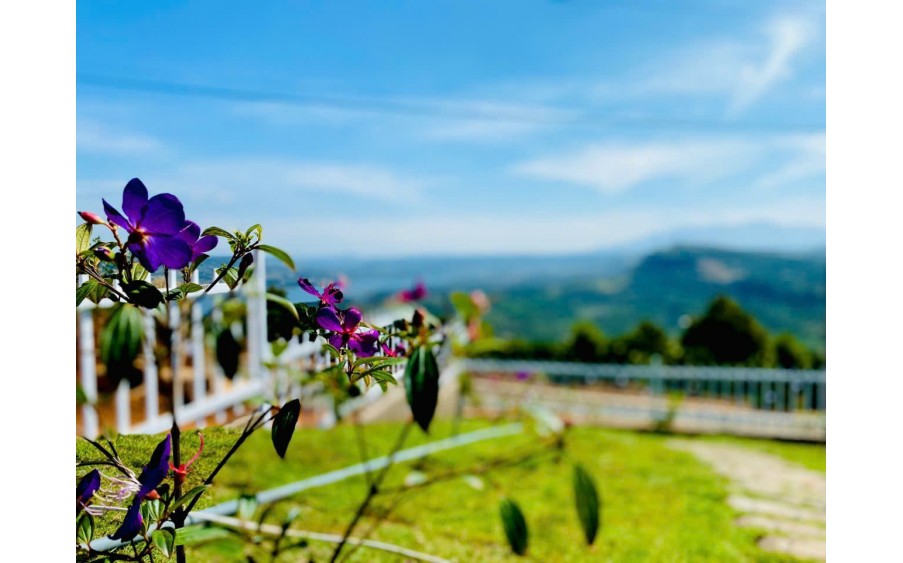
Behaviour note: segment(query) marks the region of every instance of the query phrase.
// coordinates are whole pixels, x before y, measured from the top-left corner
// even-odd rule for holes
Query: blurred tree
[[[726,296],[721,295],[714,299],[703,316],[693,321],[683,334],[681,341],[684,351],[685,363],[704,365],[711,364],[744,365],[766,367],[773,363],[768,333],[755,318],[741,308],[739,304]]]
[[[653,357],[658,357],[665,363],[669,363],[679,355],[677,342],[672,342],[664,330],[653,322],[647,320],[640,323],[632,332],[614,339],[609,347],[607,360],[616,363],[649,364]]]
[[[812,366],[812,353],[803,345],[790,333],[782,333],[774,340],[774,348],[775,360],[778,367],[789,369],[810,369]]]
[[[600,328],[590,321],[579,321],[573,325],[570,338],[565,345],[565,354],[569,359],[584,362],[601,362],[606,358],[608,351],[608,344],[604,335]]]

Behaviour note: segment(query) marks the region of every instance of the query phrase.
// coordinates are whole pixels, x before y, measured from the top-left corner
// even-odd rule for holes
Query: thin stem
[[[379,489],[393,463],[394,457],[404,443],[413,425],[413,421],[409,421],[403,428],[394,447],[388,457],[388,462],[383,468],[371,484],[367,496],[358,508],[352,520],[349,524],[342,538],[333,553],[330,563],[335,563],[340,555],[342,549],[368,507],[375,496],[379,493]]]
[[[221,271],[214,279],[206,288],[201,295],[208,293],[217,283],[223,279],[227,272],[231,269],[241,256],[242,256],[247,252],[241,251],[243,252],[236,252],[230,260],[226,267],[221,270]],[[249,248],[248,252],[251,250]]]

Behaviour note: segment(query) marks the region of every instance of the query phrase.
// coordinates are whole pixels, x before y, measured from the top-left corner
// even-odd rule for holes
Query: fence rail
[[[155,353],[156,323],[154,311],[142,310],[144,337],[141,351],[142,375],[141,383],[133,389],[124,377],[109,398],[99,395],[98,360],[99,344],[96,334],[95,309],[109,309],[116,304],[107,298],[96,304],[86,300],[77,309],[78,369],[79,382],[86,400],[79,410],[80,433],[92,439],[100,434],[102,426],[115,428],[118,433],[154,433],[164,431],[172,425],[173,413],[180,424],[203,426],[210,416],[218,425],[226,421],[230,413],[240,416],[249,400],[261,397],[276,402],[299,396],[305,398],[305,411],[316,417],[321,425],[331,426],[336,420],[331,399],[318,384],[301,385],[291,374],[298,371],[313,372],[329,367],[334,360],[322,348],[322,339],[300,342],[295,338],[276,358],[267,337],[266,255],[255,250],[253,273],[247,283],[233,291],[222,281],[201,296],[200,292],[190,294],[185,318],[177,303],[168,303],[168,327],[171,332],[171,361],[167,366],[159,366]],[[219,301],[225,296],[241,298],[246,304],[244,360],[238,373],[230,381],[217,362],[207,360],[212,355],[205,323],[205,311],[219,325],[223,316]],[[341,408],[344,414],[380,397],[381,390],[375,387]],[[387,311],[366,318],[372,324],[385,325],[392,321]],[[171,387],[172,402],[164,408],[160,399],[164,384]],[[170,272],[169,287],[178,287],[177,272]],[[391,369],[401,378],[401,367],[395,366]],[[168,371],[167,379],[161,378],[161,367]],[[140,407],[136,408],[135,396],[141,397]],[[235,331],[242,331],[241,325],[230,328]],[[196,272],[193,282],[201,283]]]

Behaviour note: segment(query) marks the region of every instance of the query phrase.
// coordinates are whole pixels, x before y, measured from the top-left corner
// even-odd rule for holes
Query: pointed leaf
[[[290,313],[293,317],[295,319],[300,322],[300,318],[297,310],[295,306],[289,300],[285,298],[271,293],[266,293],[266,299],[271,302],[280,306]]]
[[[77,254],[85,251],[89,249],[92,230],[92,225],[88,223],[82,223],[76,229],[76,252]]]
[[[437,406],[439,386],[439,372],[436,360],[430,347],[424,346],[415,349],[405,368],[405,386],[407,399],[412,411],[414,419],[424,432],[428,432],[429,426],[433,418]]]
[[[186,493],[175,502],[172,507],[172,511],[182,506],[186,506],[195,498],[199,496],[205,492],[209,487],[208,485],[199,485],[192,489]]]
[[[218,237],[222,237],[228,239],[232,239],[233,235],[227,231],[221,228],[217,227],[209,227],[203,231],[201,236],[213,235]]]
[[[91,514],[85,511],[84,511],[78,516],[77,525],[77,539],[80,544],[88,544],[94,538],[94,520]]]
[[[578,516],[587,544],[592,545],[596,537],[600,524],[600,499],[596,487],[590,474],[580,465],[574,465],[574,491]]]
[[[77,288],[76,292],[77,306],[93,291],[97,288],[98,283],[94,280],[88,280]]]
[[[284,458],[300,415],[300,400],[294,399],[285,404],[273,420],[272,431],[271,435],[273,444],[276,451],[280,457]]]
[[[287,253],[282,250],[272,246],[260,244],[256,246],[256,248],[269,254],[270,254],[281,261],[294,272],[295,266],[293,260]]]
[[[528,544],[528,531],[526,522],[522,512],[517,504],[512,500],[508,498],[503,498],[500,503],[500,514],[505,534],[509,544],[513,552],[518,555],[525,555]]]
[[[174,529],[168,528],[161,528],[151,533],[151,538],[153,545],[160,549],[165,558],[170,558],[174,552],[176,533]]]

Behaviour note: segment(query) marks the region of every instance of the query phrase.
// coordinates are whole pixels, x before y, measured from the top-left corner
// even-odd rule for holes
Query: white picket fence
[[[126,379],[121,380],[112,398],[100,397],[98,391],[98,358],[99,344],[95,338],[94,308],[111,308],[115,303],[107,298],[96,305],[86,300],[77,308],[78,367],[80,384],[87,401],[80,407],[80,434],[90,438],[96,438],[104,428],[113,428],[120,433],[157,433],[172,427],[173,412],[180,425],[203,426],[210,416],[218,424],[225,422],[230,414],[241,415],[248,401],[257,397],[274,402],[300,396],[306,412],[313,411],[323,427],[336,423],[331,398],[317,385],[302,386],[289,375],[296,370],[315,371],[330,366],[331,356],[322,350],[322,340],[313,342],[292,340],[288,348],[275,359],[267,336],[266,265],[265,254],[256,250],[254,258],[254,271],[247,284],[233,291],[222,281],[204,295],[199,292],[191,294],[188,318],[183,320],[177,303],[169,303],[169,327],[172,331],[170,379],[167,383],[173,386],[172,409],[161,409],[160,394],[161,385],[160,372],[154,353],[155,321],[152,311],[144,311],[145,335],[142,353],[143,379],[133,390]],[[217,305],[227,293],[245,300],[247,309],[245,362],[230,382],[216,362],[208,362],[208,347],[204,324],[205,303],[216,320],[223,314]],[[356,399],[341,406],[345,413],[380,397],[382,391],[376,386]],[[373,324],[384,325],[401,316],[391,317],[391,311],[366,317]],[[170,272],[169,287],[177,287],[178,272]],[[133,409],[133,397],[142,397],[143,409]],[[185,322],[189,325],[189,337],[182,337]],[[397,365],[393,370],[399,378],[403,369]],[[102,414],[109,416],[112,410],[113,420],[102,419]],[[201,283],[196,272],[193,282]]]

